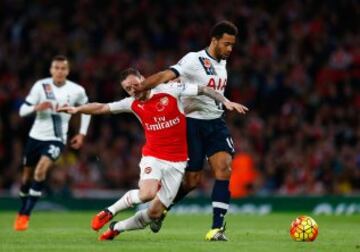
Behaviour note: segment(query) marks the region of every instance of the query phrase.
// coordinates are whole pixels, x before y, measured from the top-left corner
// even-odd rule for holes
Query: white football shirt
[[[210,87],[224,95],[224,91],[227,83],[227,79],[226,60],[222,60],[218,61],[208,54],[207,50],[205,49],[198,52],[191,52],[185,55],[177,64],[169,67],[180,76],[181,82],[188,83],[195,83],[192,85],[201,85]],[[188,97],[182,98],[186,115],[188,117],[199,119],[213,119],[221,117],[224,111],[221,104],[210,98],[204,95]]]
[[[56,109],[64,105],[74,106],[84,104],[88,102],[87,96],[83,87],[67,79],[64,85],[60,86],[55,85],[52,78],[46,78],[37,81],[33,86],[28,96],[26,97],[25,102],[28,105],[35,105],[47,101],[52,102],[52,109],[49,109],[36,113],[36,117],[29,134],[30,137],[39,140],[47,141],[51,140],[62,141],[65,145],[67,138],[68,126],[71,115],[66,113],[60,113],[56,112]]]

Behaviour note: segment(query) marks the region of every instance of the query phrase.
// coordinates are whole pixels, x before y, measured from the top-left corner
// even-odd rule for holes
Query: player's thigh
[[[140,169],[140,181],[148,180],[149,179],[156,180],[160,181],[162,176],[161,169],[162,165],[163,165],[161,161],[158,159],[154,157],[150,156],[143,156],[141,160],[139,165]]]
[[[142,201],[148,201],[154,198],[156,195],[159,189],[160,185],[160,181],[157,179],[145,179],[139,181],[139,196]]]
[[[188,152],[188,156],[189,158],[188,163],[186,169],[187,171],[194,172],[202,170],[205,156],[205,148],[203,144],[202,135],[202,120],[195,119],[191,118],[186,118],[187,122],[187,134]]]
[[[169,207],[175,198],[176,195],[179,189],[180,185],[182,181],[187,162],[169,162],[165,161],[167,164],[167,166],[163,167],[162,170],[163,175],[161,181],[161,186],[159,191],[157,195],[159,199],[165,207]]]
[[[41,145],[39,152],[40,152],[41,156],[45,156],[47,157],[54,162],[59,158],[64,149],[64,145],[62,142],[56,141],[44,141]]]
[[[23,166],[26,167],[30,167],[35,168],[41,156],[41,153],[44,143],[45,142],[37,140],[30,137],[29,137],[25,145],[23,153]],[[28,169],[24,169],[23,174],[26,173],[28,173]]]
[[[38,180],[40,179],[41,180],[45,178],[48,171],[53,164],[55,162],[47,156],[43,155],[39,160],[35,168],[34,173],[34,178]]]
[[[144,201],[147,201],[153,199],[156,195],[157,192],[159,188],[159,184],[162,177],[162,173],[161,170],[163,165],[161,161],[153,157],[149,156],[144,156],[141,160],[139,165],[140,169],[140,178],[139,182],[140,194],[140,199]]]
[[[217,118],[219,119],[210,120],[206,123],[208,123],[207,127],[206,136],[204,137],[204,141],[206,148],[206,155],[208,159],[218,152],[224,152],[228,153],[231,158],[235,152],[232,138],[224,120],[221,118]]]

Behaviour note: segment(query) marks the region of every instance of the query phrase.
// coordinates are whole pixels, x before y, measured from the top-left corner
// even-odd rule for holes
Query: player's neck
[[[137,100],[144,101],[148,100],[150,97],[150,92],[149,90],[144,92],[143,92],[138,96],[136,98]]]
[[[211,43],[209,47],[205,49],[206,53],[213,59],[217,61],[218,61],[222,60],[218,58],[215,52],[215,50],[214,45],[213,47]]]
[[[61,81],[55,81],[53,78],[53,84],[58,87],[60,87],[64,85],[65,85],[66,81],[67,80]]]

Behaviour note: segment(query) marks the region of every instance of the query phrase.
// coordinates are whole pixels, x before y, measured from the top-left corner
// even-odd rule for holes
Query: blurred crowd
[[[225,117],[231,130],[237,153],[234,158],[233,197],[251,195],[314,195],[337,194],[346,195],[360,193],[360,4],[357,0],[337,0],[243,1],[231,0],[225,1],[174,1],[126,0],[92,1],[2,0],[0,6],[0,191],[16,192],[19,185],[22,152],[33,118],[19,118],[18,109],[35,81],[47,76],[51,58],[59,53],[70,57],[71,67],[70,79],[84,86],[91,101],[108,102],[125,97],[117,81],[119,72],[130,66],[139,68],[146,76],[168,67],[176,62],[189,51],[199,51],[209,44],[209,33],[212,26],[218,21],[225,19],[235,22],[239,29],[237,45],[228,62],[229,79],[226,94],[231,100],[246,104],[251,110],[246,116],[226,112]],[[93,117],[85,144],[79,152],[67,148],[48,178],[48,193],[58,195],[85,194],[90,191],[108,189],[114,190],[131,188],[137,185],[138,175],[138,164],[144,139],[141,127],[134,115],[122,115]],[[212,189],[212,182],[209,167],[205,164],[203,183],[196,193],[207,194]],[[71,124],[70,134],[75,134],[79,120],[75,117]]]

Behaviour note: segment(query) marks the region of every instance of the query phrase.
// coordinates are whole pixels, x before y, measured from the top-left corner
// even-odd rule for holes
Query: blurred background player
[[[84,104],[88,102],[87,96],[83,87],[73,82],[66,79],[69,74],[69,60],[64,56],[60,55],[54,57],[51,62],[50,73],[52,77],[39,80],[34,84],[29,94],[20,108],[19,114],[23,117],[36,113],[36,117],[29,134],[29,137],[25,148],[23,162],[23,168],[20,191],[19,193],[22,203],[14,224],[14,229],[18,231],[26,230],[28,226],[30,215],[38,199],[40,198],[48,170],[59,157],[66,143],[69,123],[71,116],[65,113],[59,113],[55,110],[60,106],[80,104]],[[90,115],[82,115],[79,133],[71,139],[71,148],[78,149],[82,146],[90,121]]]
[[[138,211],[135,215],[123,221],[111,223],[109,229],[100,236],[99,240],[111,240],[121,232],[125,231],[145,228],[151,221],[160,217],[165,209],[171,204],[175,197],[182,180],[188,157],[186,134],[186,120],[179,97],[201,95],[206,95],[222,103],[230,110],[234,109],[240,113],[245,113],[248,109],[240,104],[228,101],[223,95],[205,86],[191,85],[173,82],[168,85],[161,85],[156,88],[138,93],[135,97],[135,86],[139,85],[144,79],[138,70],[130,68],[121,72],[120,81],[121,85],[130,97],[109,104],[91,103],[77,107],[67,106],[60,108],[59,111],[71,113],[102,114],[128,112],[134,113],[140,120],[145,131],[146,142],[142,150],[142,158],[140,164],[140,174],[139,189],[131,190],[124,194],[122,198],[109,207],[97,214],[92,221],[92,228],[97,231],[109,221],[120,211],[132,207],[137,204],[151,201],[148,209]]]
[[[224,217],[229,207],[230,196],[229,187],[229,181],[231,173],[231,163],[234,152],[233,142],[228,129],[222,117],[224,111],[222,107],[222,104],[203,96],[189,97],[182,99],[185,110],[190,112],[186,114],[187,120],[187,135],[189,147],[189,161],[186,171],[184,182],[180,188],[174,203],[182,199],[200,183],[204,158],[207,158],[216,180],[215,181],[211,197],[213,210],[213,220],[211,229],[206,235],[205,240],[228,240],[224,234]],[[227,83],[226,59],[230,56],[236,41],[236,37],[238,30],[234,24],[228,21],[223,21],[218,23],[212,28],[210,45],[205,49],[198,52],[191,52],[187,54],[175,65],[166,70],[153,75],[147,78],[140,87],[140,90],[150,88],[178,77],[184,82],[199,83],[215,90],[223,94]],[[152,224],[151,227],[154,232],[158,232],[161,226],[161,220]]]

